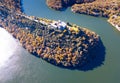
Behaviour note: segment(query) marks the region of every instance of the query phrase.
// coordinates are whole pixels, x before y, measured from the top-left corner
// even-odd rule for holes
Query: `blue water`
[[[104,65],[103,65],[92,70],[86,72],[77,70],[73,70],[65,69],[54,66],[50,64],[45,61],[33,56],[30,54],[18,44],[18,47],[15,52],[14,51],[11,57],[10,55],[11,59],[10,57],[7,62],[3,62],[6,64],[4,66],[0,66],[0,83],[119,83],[120,81],[120,67],[119,62],[120,56],[120,32],[118,31],[108,23],[106,18],[98,18],[90,16],[77,14],[72,13],[69,8],[62,12],[53,10],[48,8],[45,3],[45,0],[35,0],[33,3],[33,0],[23,0],[23,2],[24,12],[28,15],[37,16],[39,17],[52,19],[59,20],[59,19],[64,21],[74,23],[83,27],[85,27],[91,30],[97,32],[95,33],[99,34],[106,49],[106,53],[105,58]],[[13,46],[15,45],[11,43]],[[6,56],[10,56],[8,55],[6,54]],[[2,48],[1,45],[0,48]],[[1,40],[1,36],[0,38]]]

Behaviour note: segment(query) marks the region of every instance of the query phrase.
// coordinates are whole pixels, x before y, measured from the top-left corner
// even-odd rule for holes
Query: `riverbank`
[[[96,0],[46,0],[46,4],[49,5],[47,6],[56,10],[63,10],[63,9],[73,5],[75,4],[86,3],[92,2]]]
[[[55,65],[68,68],[79,68],[84,66],[88,64],[97,57],[101,57],[100,56],[98,52],[102,53],[104,56],[105,52],[105,49],[101,41],[100,37],[96,33],[89,30],[85,28],[82,28],[74,24],[68,23],[66,23],[62,21],[57,21],[41,18],[36,17],[32,16],[28,16],[24,14],[21,12],[10,12],[14,10],[9,10],[8,8],[4,9],[6,7],[5,4],[1,10],[2,12],[6,12],[7,13],[2,13],[0,14],[0,18],[5,18],[0,20],[1,27],[5,28],[8,32],[12,34],[13,36],[14,37],[19,40],[22,46],[32,54],[45,60]],[[12,2],[16,3],[14,1],[14,0]]]
[[[120,16],[114,15],[110,17],[108,21],[111,25],[112,23],[112,26],[116,27],[117,30],[120,31]]]
[[[108,18],[108,20],[111,20],[109,18],[113,18],[111,17],[115,15],[120,16],[119,14],[120,12],[120,1],[118,0],[103,0],[105,1],[99,0],[94,0],[89,2],[89,4],[87,1],[87,3],[83,1],[83,2],[79,3],[75,3],[69,6],[71,6],[71,11],[75,13],[83,14],[99,17],[100,16]],[[60,10],[58,9],[57,9],[54,7],[52,6],[56,6],[53,4],[58,3],[59,3],[59,4],[63,2],[55,2],[53,3],[52,4],[52,5],[47,4],[48,6],[56,10]],[[120,25],[117,23],[116,21],[116,25]],[[61,7],[64,8],[65,8],[65,6]],[[68,1],[72,3],[70,0]],[[113,20],[112,23],[113,25]],[[83,0],[79,0],[81,1]],[[50,1],[49,3],[51,3]],[[120,22],[120,19],[119,20]],[[115,20],[114,21],[115,23]]]

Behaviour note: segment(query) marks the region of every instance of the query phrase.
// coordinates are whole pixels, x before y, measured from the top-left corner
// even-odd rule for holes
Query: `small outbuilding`
[[[58,20],[59,21],[55,21],[49,25],[51,26],[49,27],[53,28],[63,30],[66,28],[67,24],[65,22]]]

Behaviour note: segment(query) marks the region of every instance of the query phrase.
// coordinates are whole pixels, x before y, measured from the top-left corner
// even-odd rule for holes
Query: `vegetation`
[[[72,6],[72,11],[78,13],[83,14],[87,14],[95,16],[98,16],[109,17],[115,14],[118,14],[120,11],[120,1],[118,0],[103,0],[105,1],[101,0],[97,0],[91,3],[76,4]]]
[[[113,17],[112,15],[110,19],[109,17],[109,21],[116,25],[118,25],[120,28],[120,16],[113,15]]]
[[[61,10],[69,6],[71,6],[76,3],[78,4],[79,3],[83,3],[92,2],[96,0],[46,0],[46,3],[49,7],[57,10]]]
[[[21,1],[22,0],[0,0],[0,6],[4,6],[4,7],[9,9],[11,13],[12,12],[16,12],[21,13],[22,12]]]
[[[13,35],[13,37],[14,37],[19,40],[22,46],[31,53],[49,62],[59,66],[68,67],[74,67],[72,68],[80,67],[87,64],[89,62],[95,58],[93,57],[97,57],[95,50],[96,51],[100,51],[101,47],[100,49],[101,42],[100,37],[95,33],[87,29],[79,27],[79,26],[73,24],[67,23],[67,27],[63,30],[48,27],[49,23],[54,22],[54,21],[46,19],[34,17],[33,18],[23,14],[20,10],[20,0],[9,0],[12,2],[5,2],[8,0],[1,0],[0,3],[6,4],[4,5],[0,5],[0,9],[2,13],[0,13],[0,18],[2,18],[4,19],[0,19],[0,25]],[[14,12],[12,11],[17,10],[19,11]],[[16,10],[16,5],[18,5],[17,9]],[[7,3],[7,7],[6,5]],[[12,4],[14,5],[11,5]]]
[[[46,0],[48,6],[54,9],[59,10],[60,10],[69,6],[72,6],[71,9],[72,12],[81,14],[85,14],[95,16],[100,16],[110,18],[109,21],[107,21],[115,25],[120,26],[120,22],[119,24],[120,20],[119,18],[120,12],[120,0]],[[119,17],[112,19],[111,18],[113,18],[114,14],[115,15]],[[58,5],[58,4],[60,4],[59,8]],[[53,2],[55,3],[52,3]]]
[[[99,46],[99,36],[93,32],[88,30],[84,28],[80,28],[80,27],[69,23],[69,25],[63,30],[55,29],[47,27],[49,26],[44,25],[39,22],[38,23],[30,20],[22,16],[18,16],[16,15],[13,20],[10,20],[7,23],[4,19],[4,24],[2,24],[6,26],[3,26],[7,31],[11,33],[14,37],[20,41],[21,45],[31,53],[46,60],[47,61],[56,65],[67,67],[75,67],[84,65],[86,62],[87,61],[91,59],[92,58],[87,58],[92,55],[93,56],[91,53],[94,48],[95,47]],[[52,22],[52,21],[45,19],[40,19],[42,18],[38,19],[41,21]],[[10,19],[10,17],[6,17],[8,18]],[[19,22],[18,20],[19,18]]]

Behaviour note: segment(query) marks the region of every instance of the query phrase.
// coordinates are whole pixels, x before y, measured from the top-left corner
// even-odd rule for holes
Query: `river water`
[[[62,12],[53,10],[48,8],[45,3],[45,0],[35,0],[33,3],[33,0],[23,0],[23,3],[24,11],[27,15],[31,15],[46,18],[58,20],[62,20],[66,22],[69,22],[74,23],[83,27],[87,27],[89,29],[94,31],[98,34],[99,34],[106,49],[105,60],[103,65],[92,70],[86,71],[87,72],[76,70],[72,70],[60,68],[52,65],[43,60],[36,57],[27,52],[27,51],[20,46],[19,42],[18,42],[8,33],[4,30],[5,29],[0,28],[0,60],[0,83],[119,83],[120,81],[120,67],[119,63],[120,55],[120,32],[118,31],[108,23],[106,18],[98,18],[90,16],[77,14],[72,13],[69,8]]]

